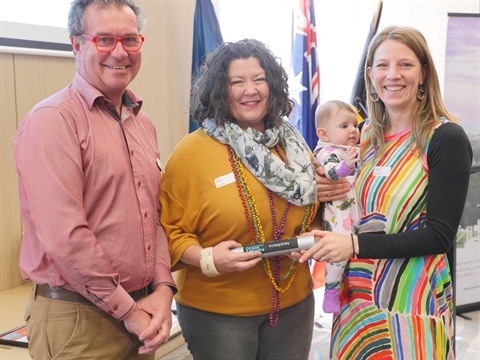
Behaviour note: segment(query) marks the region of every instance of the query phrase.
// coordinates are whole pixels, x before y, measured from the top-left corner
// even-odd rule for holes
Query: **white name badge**
[[[374,169],[373,174],[374,176],[378,176],[385,177],[389,175],[391,171],[391,167],[384,167],[376,166]]]
[[[235,182],[236,180],[234,175],[233,172],[226,175],[219,177],[214,180],[216,187],[219,188],[224,186]]]

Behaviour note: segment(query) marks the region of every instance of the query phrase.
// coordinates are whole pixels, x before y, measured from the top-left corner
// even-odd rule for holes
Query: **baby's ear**
[[[325,128],[319,127],[316,131],[318,137],[323,141],[328,142],[329,140],[327,130]]]

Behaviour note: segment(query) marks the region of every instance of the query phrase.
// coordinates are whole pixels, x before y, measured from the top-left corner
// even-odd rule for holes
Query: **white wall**
[[[321,80],[320,103],[334,98],[349,101],[361,55],[372,19],[378,4],[378,0],[314,0],[317,33],[318,55]],[[255,37],[269,45],[274,54],[282,58],[284,66],[288,69],[290,62],[292,23],[292,8],[295,0],[213,0],[225,41],[233,41],[247,37]],[[383,0],[383,7],[379,28],[391,25],[406,25],[416,27],[425,35],[438,70],[440,81],[443,87],[445,63],[445,53],[448,13],[480,13],[480,0]]]
[[[384,6],[380,23],[380,27],[384,27],[388,25],[404,25],[413,26],[420,30],[426,38],[436,66],[440,79],[441,85],[443,89],[445,66],[446,41],[448,18],[448,13],[480,13],[480,0],[419,0],[383,0]]]
[[[360,58],[371,21],[379,0],[314,0],[319,63],[321,80],[320,101],[323,102],[334,98],[349,101]],[[254,37],[268,44],[274,53],[281,58],[286,69],[290,68],[292,33],[292,7],[299,0],[212,0],[219,20],[224,40],[234,41],[247,37]],[[448,13],[480,13],[480,0],[383,0],[383,8],[379,28],[389,25],[407,25],[417,27],[426,37],[438,70],[442,87],[444,78],[446,37]],[[26,6],[26,0],[16,1],[0,0],[2,10],[0,20],[14,21],[54,26],[55,31],[67,33],[65,29],[69,2],[62,0],[33,1],[33,5]],[[185,0],[155,0],[154,2],[169,2],[172,7],[184,8]],[[1,26],[0,36],[11,37],[6,32],[9,28]],[[39,36],[37,31],[29,31],[30,36]],[[67,43],[69,38],[62,33]],[[194,5],[195,0],[188,0]]]

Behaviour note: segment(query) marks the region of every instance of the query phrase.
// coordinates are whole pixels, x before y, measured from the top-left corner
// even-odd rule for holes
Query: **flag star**
[[[301,104],[300,97],[300,93],[304,91],[308,90],[302,83],[301,81],[303,73],[304,72],[300,72],[295,76],[290,76],[289,79],[289,90],[291,99],[297,104]]]

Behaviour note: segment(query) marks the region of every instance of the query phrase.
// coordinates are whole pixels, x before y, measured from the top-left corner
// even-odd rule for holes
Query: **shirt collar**
[[[96,100],[102,101],[106,105],[111,104],[111,101],[104,96],[98,89],[89,84],[83,76],[77,72],[74,78],[73,82],[73,86],[78,89],[80,95],[84,98],[88,105],[90,110],[92,109]],[[127,88],[122,96],[122,104],[127,107],[132,109],[133,113],[137,115],[141,108],[143,103],[143,101],[139,98],[132,92],[129,90]]]

